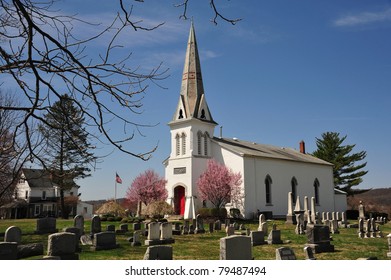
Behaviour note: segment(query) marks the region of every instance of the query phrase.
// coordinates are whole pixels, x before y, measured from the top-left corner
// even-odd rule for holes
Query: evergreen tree
[[[90,176],[91,166],[96,162],[96,158],[91,151],[94,148],[89,141],[88,137],[88,133],[85,129],[85,119],[81,110],[77,107],[69,96],[65,94],[61,96],[59,101],[55,102],[50,108],[48,112],[44,117],[45,121],[45,125],[41,125],[39,129],[46,142],[45,158],[44,162],[52,177],[53,182],[59,185],[60,189],[61,214],[63,218],[67,218],[69,210],[65,208],[64,191],[69,190],[76,185],[75,180]]]
[[[313,152],[313,156],[334,164],[333,171],[335,187],[348,193],[348,195],[355,193],[351,188],[358,185],[362,182],[362,177],[369,172],[362,169],[368,164],[366,162],[358,163],[366,158],[366,153],[364,150],[353,154],[354,145],[343,145],[343,143],[348,136],[341,137],[339,133],[333,132],[327,132],[322,134],[322,138],[316,138],[317,150]]]

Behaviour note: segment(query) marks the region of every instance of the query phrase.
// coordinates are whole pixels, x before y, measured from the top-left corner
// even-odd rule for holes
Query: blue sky
[[[346,144],[356,144],[355,151],[367,150],[367,174],[359,188],[391,187],[390,163],[391,115],[391,1],[347,0],[312,1],[308,0],[292,1],[238,1],[217,1],[221,12],[229,18],[243,18],[234,26],[219,20],[217,26],[211,23],[212,12],[207,1],[192,0],[189,7],[188,16],[193,17],[201,61],[206,98],[214,118],[219,124],[214,133],[219,135],[219,126],[223,126],[223,136],[298,149],[300,140],[305,140],[307,153],[315,150],[315,138],[327,131],[339,132],[342,136],[347,135]],[[118,39],[123,46],[118,55],[132,52],[132,64],[148,70],[162,62],[167,69],[169,76],[157,85],[151,84],[144,97],[143,115],[131,117],[146,124],[158,124],[152,128],[142,129],[145,136],[137,136],[131,143],[131,149],[137,152],[147,151],[158,144],[158,149],[147,162],[116,152],[105,158],[90,178],[79,181],[82,200],[114,198],[115,172],[119,174],[123,181],[117,188],[117,197],[123,197],[134,178],[149,167],[164,175],[163,161],[170,154],[170,135],[168,126],[177,104],[190,22],[179,19],[182,10],[172,5],[182,1],[158,1],[146,0],[142,3],[134,1],[133,15],[148,25],[165,22],[163,26],[153,32],[131,31]],[[104,24],[113,14],[116,1],[65,0],[63,11],[78,12],[80,17]],[[74,29],[81,34],[96,32],[95,27],[83,27]],[[121,128],[113,123],[113,131],[123,132]]]

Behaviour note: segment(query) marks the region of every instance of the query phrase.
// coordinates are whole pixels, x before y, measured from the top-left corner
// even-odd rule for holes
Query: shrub
[[[227,216],[227,210],[224,208],[200,208],[197,213],[200,214],[201,217],[205,219],[208,218],[221,219],[225,219]]]

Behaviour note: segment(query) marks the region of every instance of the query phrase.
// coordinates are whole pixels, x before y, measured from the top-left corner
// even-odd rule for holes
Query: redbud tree
[[[226,166],[221,164],[214,160],[209,160],[207,164],[207,168],[205,172],[200,176],[197,182],[198,189],[198,193],[202,200],[206,200],[211,202],[216,208],[222,208],[226,203],[238,201],[241,193],[240,188],[242,181],[240,172],[235,173]]]

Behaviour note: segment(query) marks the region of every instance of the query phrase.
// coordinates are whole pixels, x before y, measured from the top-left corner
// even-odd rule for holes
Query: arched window
[[[198,131],[197,136],[197,154],[200,155],[202,154],[202,135],[201,131]]]
[[[294,203],[296,201],[297,193],[297,185],[298,185],[297,181],[295,177],[294,176],[291,180],[291,190]]]
[[[181,109],[180,108],[179,113],[178,119],[182,119],[183,117],[183,110]]]
[[[179,156],[180,154],[180,137],[178,133],[175,138],[176,144],[176,156]]]
[[[318,204],[319,204],[319,187],[320,185],[318,179],[316,178],[314,182],[314,191],[315,203]]]
[[[182,155],[185,155],[186,153],[186,134],[184,133],[183,132],[181,138],[182,142]]]
[[[206,118],[205,114],[205,110],[203,108],[201,112],[201,117],[199,118],[204,119]]]
[[[209,136],[208,132],[205,132],[204,137],[204,155],[207,156],[208,154],[208,146]]]
[[[266,204],[271,204],[272,202],[272,189],[271,191],[272,180],[270,176],[268,174],[265,179],[265,192]]]

